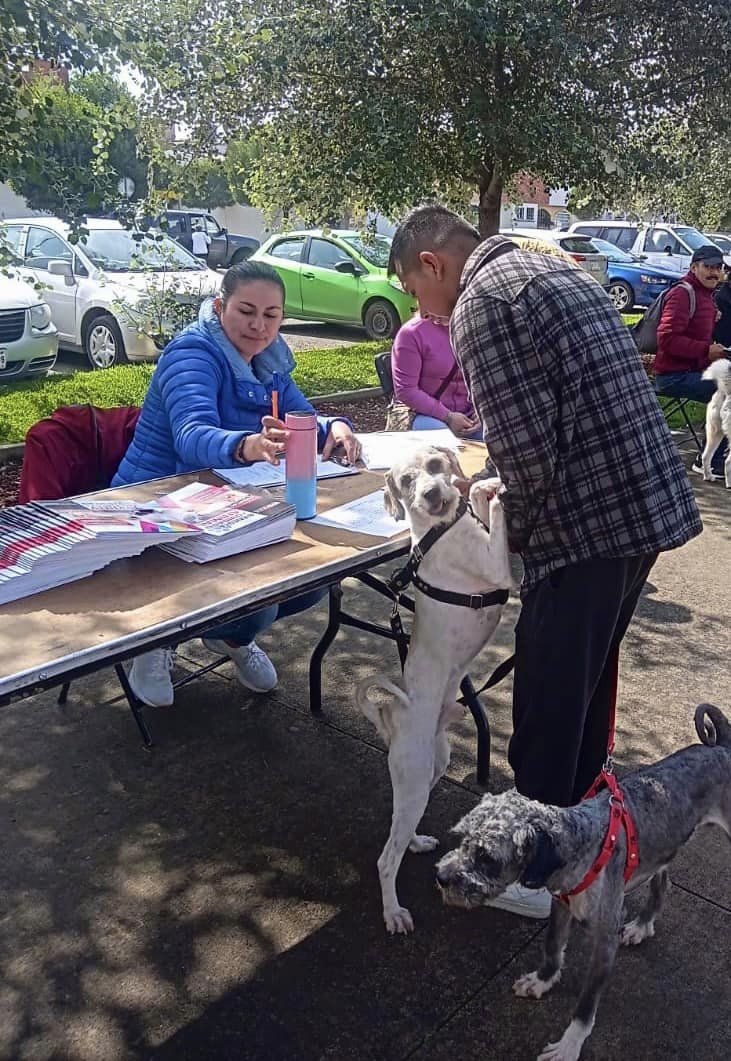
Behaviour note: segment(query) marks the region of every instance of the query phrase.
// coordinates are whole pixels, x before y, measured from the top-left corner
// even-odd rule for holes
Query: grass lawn
[[[703,425],[705,421],[706,410],[706,406],[700,403],[694,402],[690,402],[686,407],[691,422],[698,425]],[[668,425],[672,428],[685,429],[686,425],[680,413],[678,411],[668,418]],[[663,406],[671,401],[671,399],[662,399],[660,404]]]
[[[78,372],[70,376],[51,376],[43,379],[27,380],[0,386],[0,444],[22,442],[28,429],[40,419],[49,416],[60,406],[89,403],[104,408],[122,405],[141,405],[154,370],[154,363],[118,367],[103,371]],[[293,377],[306,395],[325,394],[379,385],[374,365],[374,355],[390,347],[390,342],[368,342],[343,348],[316,349],[301,351],[296,355],[297,367]]]
[[[142,404],[155,364],[140,364],[119,367],[98,372],[78,372],[70,376],[51,376],[45,379],[29,380],[0,386],[0,444],[22,442],[28,429],[40,419],[51,415],[56,408],[64,405],[90,403],[100,407]],[[325,394],[379,385],[373,357],[390,346],[388,342],[365,342],[347,347],[298,351],[295,380],[306,395]],[[698,420],[703,422],[705,411],[702,405],[693,408]],[[631,325],[639,318],[640,314],[624,315],[625,324]]]

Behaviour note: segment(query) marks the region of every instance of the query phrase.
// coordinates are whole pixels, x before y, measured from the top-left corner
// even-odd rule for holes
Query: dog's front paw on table
[[[407,934],[414,931],[414,926],[412,917],[408,909],[401,907],[397,907],[390,911],[384,911],[384,919],[387,931],[391,934]]]
[[[413,853],[427,853],[432,851],[438,846],[439,842],[437,838],[431,836],[419,834],[415,834],[409,844],[409,851]]]
[[[513,992],[519,997],[539,999],[549,991],[557,983],[560,978],[560,971],[547,980],[541,979],[537,971],[525,974],[514,982],[512,988]]]

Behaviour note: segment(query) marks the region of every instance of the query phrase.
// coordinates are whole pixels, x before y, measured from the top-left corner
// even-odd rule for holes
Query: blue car
[[[647,307],[670,286],[677,282],[684,274],[676,269],[651,265],[637,255],[622,250],[612,243],[592,236],[591,243],[608,258],[609,287],[608,292],[616,308],[622,312],[631,312],[634,306]]]

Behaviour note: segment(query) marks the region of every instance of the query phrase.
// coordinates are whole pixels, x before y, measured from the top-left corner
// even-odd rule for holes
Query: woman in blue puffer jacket
[[[278,333],[284,312],[284,285],[276,272],[266,264],[246,261],[230,268],[224,276],[220,297],[208,299],[202,305],[198,322],[188,327],[165,348],[154,373],[132,441],[112,484],[123,485],[203,468],[235,466],[261,460],[275,462],[283,452],[287,435],[284,423],[272,416],[272,373],[279,375],[279,414],[295,411],[314,411],[290,376],[295,366],[291,350]],[[256,692],[268,692],[278,684],[275,667],[253,639],[280,618],[300,612],[320,600],[326,591],[321,589],[214,629],[204,640],[205,646],[232,658],[241,684]],[[157,650],[135,658],[127,672],[131,687],[140,700],[151,706],[169,706],[175,697],[170,674],[171,655],[167,650]],[[358,459],[360,448],[347,418],[318,419],[318,447],[326,458],[339,446],[351,463]]]

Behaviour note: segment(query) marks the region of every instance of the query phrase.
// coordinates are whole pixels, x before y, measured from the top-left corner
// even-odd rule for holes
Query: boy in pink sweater
[[[462,373],[456,363],[447,325],[417,315],[401,327],[394,340],[391,367],[396,398],[417,413],[412,428],[425,430],[449,427],[456,436],[482,439],[482,428],[471,402]],[[456,371],[438,398],[434,398],[440,387],[456,366]]]

